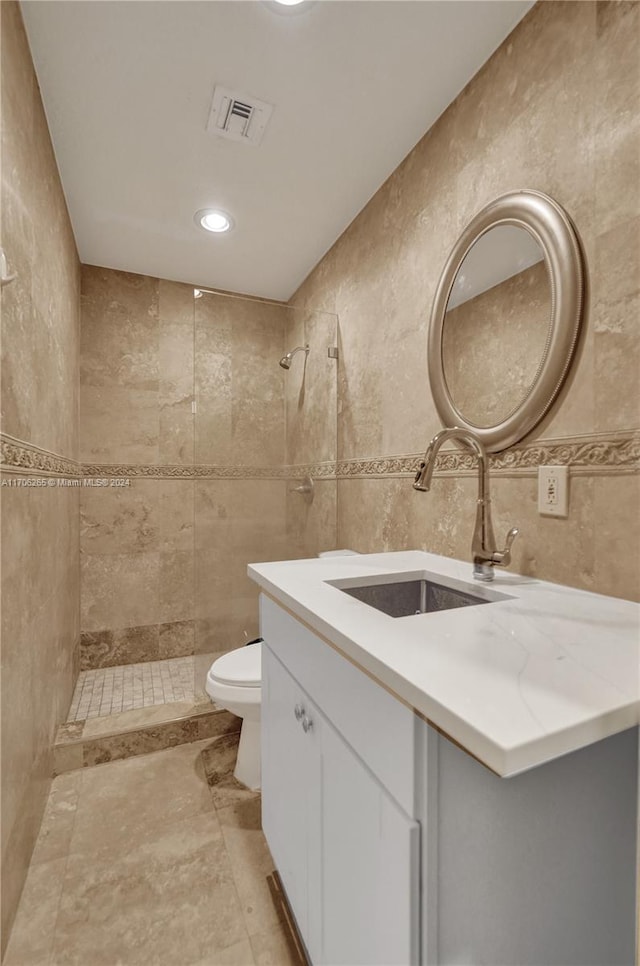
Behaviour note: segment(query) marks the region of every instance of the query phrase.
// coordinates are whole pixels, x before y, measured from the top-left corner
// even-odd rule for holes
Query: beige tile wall
[[[286,350],[290,351],[299,346],[309,346],[309,354],[297,353],[284,377],[286,416],[286,462],[291,465],[334,461],[336,456],[337,412],[337,361],[328,357],[328,347],[337,345],[337,320],[333,313],[289,309],[286,313]]]
[[[201,654],[223,653],[254,638],[258,635],[258,587],[246,576],[247,563],[287,558],[285,508],[286,481],[279,479],[235,479],[231,480],[197,480],[195,487],[196,514],[195,553],[195,604],[197,652]]]
[[[197,409],[195,424],[195,466],[215,464],[233,468],[234,479],[199,478],[195,484],[195,573],[194,605],[197,655],[206,655],[196,666],[196,672],[202,679],[212,656],[223,653],[258,636],[258,588],[246,575],[247,563],[286,557],[285,480],[281,478],[285,456],[284,394],[287,376],[277,363],[284,353],[284,331],[288,311],[284,306],[251,299],[206,293],[195,301],[195,386]],[[267,478],[271,470],[276,478]]]
[[[287,556],[292,559],[313,556],[323,550],[333,549],[337,546],[336,517],[337,510],[336,497],[335,462],[337,450],[337,361],[328,356],[327,348],[337,346],[337,320],[334,314],[304,309],[289,309],[286,316],[286,350],[290,351],[299,346],[310,346],[306,358],[301,352],[294,356],[291,367],[285,374],[286,461],[289,466],[300,467],[297,477],[290,482],[287,491]],[[308,466],[314,485],[313,497],[295,492],[295,487],[303,484],[307,471],[303,468]],[[327,476],[315,471],[315,464],[325,464]]]
[[[188,286],[90,266],[82,266],[80,387],[80,458],[99,479],[102,465],[123,465],[117,476],[129,484],[120,486],[111,476],[107,487],[83,487],[81,493],[82,667],[102,666],[193,653],[193,581],[193,481],[179,478],[144,478],[145,468],[171,464],[178,471],[193,464],[194,443],[193,390],[193,290]]]
[[[283,353],[284,325],[287,311],[284,306],[253,299],[204,293],[195,303],[195,387],[198,410],[196,422],[195,462],[251,466],[281,466],[284,461],[284,444],[283,371],[277,364]]]
[[[591,288],[583,350],[564,396],[534,438],[553,439],[640,428],[640,326],[640,4],[629,2],[556,2],[536,5],[367,205],[295,294],[290,304],[339,313],[341,356],[338,385],[338,459],[357,459],[423,452],[430,437],[440,428],[427,381],[426,352],[428,319],[440,272],[460,231],[478,210],[497,195],[528,186],[557,198],[574,220],[585,246]],[[640,595],[640,506],[638,477],[612,468],[572,479],[569,520],[541,518],[535,508],[537,481],[533,472],[520,478],[494,477],[493,498],[498,535],[514,523],[521,527],[513,568],[538,576],[637,600]],[[430,494],[413,493],[409,481],[380,478],[338,480],[338,544],[363,551],[423,547],[461,558],[469,557],[474,494],[474,480],[436,478]]]
[[[131,485],[82,489],[82,653],[85,666],[128,663],[190,653],[223,652],[257,635],[257,593],[245,575],[248,561],[285,557],[285,481],[281,479],[285,453],[283,374],[277,363],[283,353],[285,307],[256,300],[209,294],[195,300],[190,286],[85,265],[82,276],[81,454],[94,475],[116,472]]]
[[[9,451],[17,448],[38,466],[60,466],[60,457],[71,474],[76,468],[78,421],[79,263],[18,4],[7,0],[0,5],[2,112],[2,243],[17,280],[2,288],[1,304],[2,364],[2,433],[23,442],[17,444],[3,436],[3,468],[0,493],[2,524],[2,938],[4,948],[38,830],[52,775],[52,745],[57,725],[65,719],[73,687],[79,635],[78,490],[55,485],[64,472],[50,475],[51,488],[15,485],[29,478],[45,478],[42,471],[13,472]]]

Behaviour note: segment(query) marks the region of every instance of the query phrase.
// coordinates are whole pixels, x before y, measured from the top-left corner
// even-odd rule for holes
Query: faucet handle
[[[519,533],[519,528],[516,527],[512,527],[507,534],[506,539],[505,548],[505,552],[510,552],[512,546],[515,539]]]
[[[515,539],[519,533],[519,529],[516,527],[512,527],[507,534],[504,551],[495,551],[492,555],[491,563],[494,565],[503,566],[508,566],[511,561],[511,548]]]

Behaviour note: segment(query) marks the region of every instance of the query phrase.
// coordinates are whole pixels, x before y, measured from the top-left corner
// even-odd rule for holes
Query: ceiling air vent
[[[208,131],[217,136],[254,145],[259,144],[273,110],[273,105],[216,85],[214,90],[213,101],[207,127]]]

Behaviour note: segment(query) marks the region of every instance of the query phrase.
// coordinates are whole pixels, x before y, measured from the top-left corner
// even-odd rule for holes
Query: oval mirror
[[[429,330],[429,377],[436,407],[445,426],[457,425],[474,431],[490,452],[501,451],[526,436],[548,411],[566,375],[577,341],[582,311],[584,283],[580,247],[574,228],[565,213],[551,198],[531,190],[502,196],[479,213],[465,229],[448,260],[438,286]]]

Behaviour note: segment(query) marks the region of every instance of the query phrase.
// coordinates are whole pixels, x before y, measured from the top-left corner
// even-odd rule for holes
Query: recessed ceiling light
[[[217,233],[223,233],[231,230],[234,226],[233,220],[229,214],[219,209],[202,209],[197,212],[194,219],[197,225],[210,232]]]
[[[315,0],[263,0],[264,3],[273,13],[285,15],[296,15],[302,13],[306,13],[310,8],[314,6]]]

